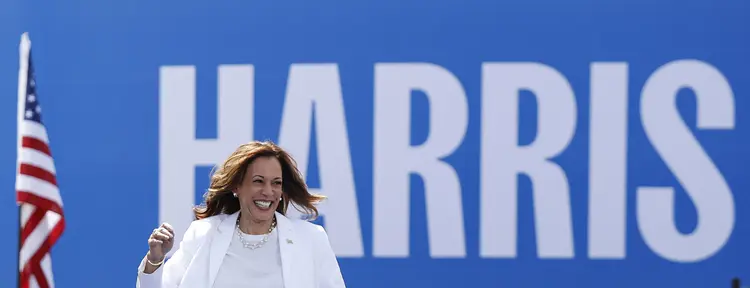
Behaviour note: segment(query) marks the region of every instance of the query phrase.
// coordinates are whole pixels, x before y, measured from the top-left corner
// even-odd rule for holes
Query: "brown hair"
[[[280,162],[282,170],[282,201],[277,208],[277,212],[286,215],[287,207],[294,202],[295,206],[300,206],[305,211],[299,211],[307,214],[313,219],[318,216],[318,210],[314,205],[326,198],[324,195],[310,194],[302,176],[296,166],[296,161],[283,149],[270,141],[252,141],[238,147],[220,167],[212,173],[210,185],[204,196],[203,203],[193,208],[194,215],[196,220],[220,214],[231,214],[240,210],[239,200],[233,196],[232,191],[241,184],[249,165],[256,159],[260,157],[274,157]]]

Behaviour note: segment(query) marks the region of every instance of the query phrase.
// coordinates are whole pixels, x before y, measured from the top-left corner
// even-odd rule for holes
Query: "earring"
[[[237,193],[235,192],[234,191],[233,195],[236,199],[237,197]]]

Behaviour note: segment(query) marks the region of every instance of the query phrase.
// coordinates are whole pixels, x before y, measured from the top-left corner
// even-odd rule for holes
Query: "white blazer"
[[[136,288],[207,288],[212,287],[224,257],[230,245],[239,213],[230,214],[221,214],[192,222],[172,257],[152,274],[144,274],[146,259],[142,260],[138,268]],[[277,212],[277,228],[281,259],[284,288],[344,288],[345,284],[336,258],[329,243],[327,234],[321,226],[302,220],[292,220]]]

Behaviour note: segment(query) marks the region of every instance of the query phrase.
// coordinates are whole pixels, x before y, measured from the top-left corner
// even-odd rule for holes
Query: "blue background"
[[[365,250],[363,259],[340,259],[343,273],[350,287],[727,287],[734,276],[750,279],[750,224],[748,211],[750,180],[746,174],[750,83],[750,2],[742,0],[630,1],[623,0],[433,1],[403,0],[359,1],[226,1],[164,0],[96,1],[92,0],[42,1],[0,1],[0,136],[0,205],[0,229],[7,232],[0,242],[0,278],[10,287],[16,271],[17,219],[14,190],[18,43],[22,32],[30,31],[40,97],[56,163],[67,222],[66,232],[52,251],[56,287],[133,287],[137,265],[147,248],[145,239],[158,220],[158,68],[163,65],[195,65],[197,69],[198,137],[209,138],[216,136],[216,67],[221,64],[254,64],[256,71],[255,138],[277,140],[289,64],[331,62],[339,63]],[[566,76],[575,92],[579,112],[575,138],[557,160],[567,173],[571,188],[576,258],[569,260],[539,260],[536,256],[529,180],[521,176],[519,203],[519,250],[517,259],[491,260],[479,258],[479,148],[481,63],[491,61],[534,61],[550,65]],[[437,260],[429,258],[421,179],[413,177],[411,253],[408,259],[374,259],[372,255],[372,185],[373,69],[375,62],[431,62],[449,69],[463,84],[469,103],[469,127],[462,146],[447,159],[458,171],[463,191],[467,247],[467,259]],[[736,98],[736,129],[697,132],[697,137],[733,190],[737,210],[735,230],[725,247],[713,257],[695,264],[675,264],[659,258],[645,245],[635,225],[635,187],[642,185],[677,186],[677,221],[681,232],[692,231],[697,218],[691,203],[645,137],[638,113],[639,92],[648,76],[659,66],[678,59],[698,59],[716,66],[730,82]],[[628,61],[630,69],[629,95],[628,218],[627,259],[614,261],[591,260],[586,257],[586,210],[588,187],[588,116],[589,64],[595,61]],[[529,143],[535,135],[535,102],[522,100],[521,142]],[[414,97],[414,143],[424,141],[427,131],[426,99]],[[695,101],[686,90],[677,101],[689,127],[695,127]],[[310,164],[310,186],[318,185],[315,156]],[[209,170],[198,170],[198,180]]]

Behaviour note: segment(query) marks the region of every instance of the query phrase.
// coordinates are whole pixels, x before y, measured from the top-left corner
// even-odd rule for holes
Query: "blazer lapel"
[[[239,212],[235,212],[224,219],[219,225],[210,245],[209,278],[208,287],[212,287],[221,265],[231,242],[237,219],[239,215]]]
[[[283,215],[277,212],[276,214],[280,255],[281,259],[283,280],[285,288],[296,288],[301,286],[298,282],[300,277],[295,277],[295,257],[298,253],[295,251],[298,245],[295,245],[296,237],[292,222]]]

